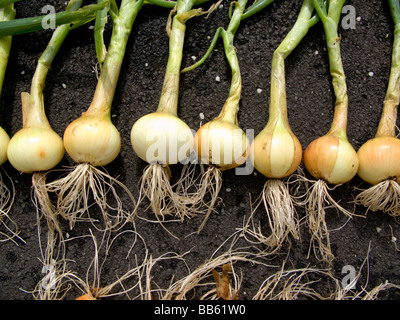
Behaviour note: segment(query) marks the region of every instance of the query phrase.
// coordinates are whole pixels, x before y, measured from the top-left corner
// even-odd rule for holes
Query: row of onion
[[[254,231],[255,235],[271,248],[278,249],[289,236],[300,239],[295,204],[302,205],[306,210],[313,251],[323,260],[331,261],[333,257],[330,247],[329,234],[325,220],[326,205],[333,206],[350,217],[355,214],[341,206],[329,194],[330,187],[347,183],[356,175],[373,186],[357,195],[355,202],[366,206],[371,210],[382,210],[397,218],[400,214],[400,188],[397,181],[400,173],[398,157],[400,146],[395,134],[397,107],[399,103],[400,45],[400,10],[398,1],[388,0],[395,26],[391,74],[380,123],[375,137],[364,144],[357,153],[349,141],[346,134],[348,105],[347,87],[341,58],[338,25],[344,1],[304,0],[295,25],[274,52],[272,59],[269,116],[266,127],[251,142],[239,126],[237,117],[242,86],[240,70],[236,50],[233,44],[240,22],[273,2],[259,0],[246,9],[247,1],[240,0],[231,6],[229,28],[219,28],[206,57],[219,37],[223,39],[225,54],[233,73],[229,95],[219,115],[199,128],[195,135],[186,123],[178,117],[179,87],[186,26],[187,20],[213,11],[221,2],[214,3],[207,11],[194,6],[208,2],[199,0],[146,1],[172,9],[167,26],[169,41],[169,56],[159,103],[157,110],[140,118],[133,124],[130,137],[133,149],[139,158],[148,163],[139,184],[139,200],[135,198],[128,188],[101,169],[115,160],[121,149],[120,134],[111,120],[111,107],[132,26],[145,0],[122,0],[119,9],[113,1],[100,0],[92,15],[57,28],[47,48],[39,60],[29,93],[21,93],[23,126],[10,140],[5,130],[0,130],[2,164],[8,159],[14,168],[23,173],[32,173],[34,200],[47,220],[51,230],[59,230],[57,217],[61,216],[67,220],[72,228],[77,221],[97,222],[90,214],[90,198],[94,200],[103,217],[104,229],[118,228],[135,218],[140,203],[146,198],[157,219],[162,222],[168,216],[178,217],[180,221],[201,212],[206,215],[199,232],[214,209],[222,183],[221,172],[241,166],[249,158],[255,169],[267,178],[261,197],[267,213],[271,235],[266,237]],[[323,24],[335,98],[335,109],[331,128],[327,133],[311,142],[304,151],[304,165],[314,180],[307,179],[301,175],[301,180],[312,184],[301,202],[292,196],[285,181],[299,169],[302,158],[302,146],[290,127],[288,119],[285,82],[285,60],[304,37],[310,28],[321,20]],[[46,75],[57,52],[70,30],[88,22],[96,16],[96,49],[100,67],[100,75],[90,107],[66,128],[62,139],[51,127],[46,117],[43,94]],[[62,160],[65,150],[77,165],[55,181],[46,181],[48,171],[54,169]],[[198,158],[193,163],[208,166],[207,170],[201,172],[200,181],[185,169],[193,152]],[[172,184],[170,165],[186,162],[185,168],[176,184]],[[103,34],[108,14],[113,22],[112,35],[108,47],[104,43]],[[65,12],[78,12],[83,1],[71,0]],[[125,208],[115,187],[125,191],[132,203]],[[2,8],[9,19],[13,19],[13,4]],[[49,193],[56,193],[56,204],[50,200]],[[106,195],[111,191],[114,200],[110,202]],[[53,253],[48,253],[45,259],[53,259]],[[1,38],[9,42],[11,38]]]

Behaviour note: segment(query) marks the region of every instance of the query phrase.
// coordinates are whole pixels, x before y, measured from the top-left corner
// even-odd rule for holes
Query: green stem
[[[165,112],[177,116],[178,100],[179,92],[180,72],[186,27],[186,21],[192,17],[199,14],[202,10],[191,10],[194,4],[194,0],[177,0],[177,12],[173,18],[172,25],[169,37],[169,55],[160,99],[157,112]]]
[[[388,0],[389,6],[394,24],[395,26],[399,24],[400,22],[400,6],[399,1],[395,0]]]
[[[111,108],[121,68],[126,50],[127,43],[135,20],[139,11],[142,7],[144,2],[143,0],[122,0],[118,16],[113,19],[113,30],[107,52],[104,59],[103,65],[93,98],[91,104],[88,109],[87,113],[97,114],[101,113],[106,115],[111,116]]]
[[[107,51],[104,41],[104,30],[108,20],[108,13],[110,9],[109,5],[106,5],[105,9],[99,10],[98,9],[96,16],[94,34],[96,54],[97,56],[98,62],[101,68]],[[110,0],[98,0],[98,3],[106,2],[108,4]]]
[[[43,19],[47,18],[47,15],[34,17],[23,18],[7,21],[0,22],[0,37],[11,35],[17,35],[39,31],[43,29],[42,23]],[[54,15],[55,26],[59,26],[64,24],[75,23],[78,21],[83,21],[88,22],[94,19],[96,15],[97,10],[102,10],[106,6],[106,2],[98,4],[88,5],[74,12],[70,12],[66,10],[63,12],[59,12]]]
[[[66,25],[59,26],[54,32],[45,50],[39,59],[32,81],[30,95],[27,93],[22,93],[23,121],[23,127],[42,126],[50,127],[45,113],[43,92],[47,75],[53,61],[66,37],[72,28],[69,24],[64,24]],[[71,0],[66,8],[66,12],[70,12],[78,10],[82,4],[83,0]]]
[[[257,13],[275,1],[273,0],[256,0],[242,15],[241,19],[243,20],[248,18],[253,15]]]
[[[176,1],[157,0],[146,0],[145,3],[145,4],[147,3],[162,7],[166,8],[170,8],[171,9],[175,7],[176,3]]]
[[[8,36],[0,38],[0,93],[1,95],[5,75],[9,58],[10,51],[12,42],[12,36]],[[4,7],[0,8],[0,20],[3,21],[14,20],[16,13],[14,9],[14,5],[12,3]]]
[[[242,86],[242,82],[238,58],[236,52],[234,45],[234,38],[241,21],[244,10],[248,0],[240,0],[234,4],[235,8],[229,24],[227,30],[222,30],[221,33],[224,45],[225,54],[230,66],[232,74],[230,90],[229,95],[219,115],[216,119],[232,123],[237,125],[238,123],[237,116],[241,94]]]
[[[269,118],[270,124],[280,117],[288,126],[286,89],[285,76],[285,60],[298,45],[307,33],[311,26],[313,26],[317,20],[312,16],[314,8],[312,0],[304,0],[296,21],[292,28],[278,47],[274,52],[272,60],[271,71],[271,84],[270,99]]]
[[[375,137],[387,136],[396,137],[395,132],[397,115],[397,111],[399,103],[400,93],[400,19],[400,9],[398,0],[393,1],[389,0],[390,9],[392,13],[392,17],[395,24],[394,29],[394,36],[392,54],[391,63],[391,67],[387,91],[384,100],[382,114]]]
[[[334,115],[331,127],[329,131],[330,135],[338,136],[346,139],[348,104],[348,100],[346,80],[341,57],[340,46],[340,38],[338,34],[338,26],[342,8],[344,4],[345,0],[329,0],[329,5],[328,14],[325,16],[320,13],[317,9],[324,27],[329,61],[330,72],[332,79],[332,84],[334,91],[336,101],[335,102],[335,106]],[[316,8],[317,8],[320,1],[313,0]]]

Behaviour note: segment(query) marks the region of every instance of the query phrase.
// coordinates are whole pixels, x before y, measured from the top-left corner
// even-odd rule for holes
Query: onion
[[[193,133],[188,126],[177,115],[181,66],[187,20],[205,13],[200,9],[192,9],[196,1],[191,0],[178,0],[177,5],[170,13],[167,29],[169,37],[169,55],[164,78],[162,90],[157,110],[138,119],[133,125],[131,131],[131,144],[138,157],[148,163],[140,180],[140,191],[139,202],[145,199],[149,199],[150,207],[158,221],[162,222],[166,216],[177,216],[181,222],[186,216],[193,217],[196,213],[201,199],[195,191],[193,195],[189,191],[194,185],[191,175],[186,174],[187,170],[185,165],[181,177],[175,185],[170,182],[171,172],[169,166],[180,163],[184,164],[193,150]],[[210,7],[209,12],[215,9],[220,1]]]
[[[208,168],[203,175],[202,173],[200,186],[197,192],[200,200],[203,200],[208,194],[210,199],[207,203],[207,209],[204,220],[198,229],[198,233],[202,230],[211,213],[214,209],[222,184],[222,172],[235,168],[245,163],[250,153],[250,142],[244,131],[239,127],[238,120],[239,103],[241,98],[242,82],[238,58],[234,44],[235,35],[240,25],[245,9],[247,2],[246,0],[242,0],[235,3],[235,8],[230,18],[230,22],[227,29],[218,28],[210,48],[203,59],[198,63],[190,67],[185,69],[185,71],[190,70],[202,63],[209,54],[216,43],[216,41],[221,35],[223,42],[225,55],[229,63],[231,70],[231,82],[229,94],[218,116],[200,127],[197,131],[194,140],[194,148],[202,166],[207,164]]]
[[[136,209],[136,201],[128,188],[122,183],[97,167],[109,164],[118,156],[121,146],[121,139],[118,131],[111,120],[111,108],[130,33],[138,13],[143,5],[143,0],[123,0],[119,8],[112,6],[100,12],[96,19],[97,28],[95,29],[96,51],[101,67],[101,71],[92,101],[87,111],[68,125],[64,132],[64,147],[70,157],[76,162],[76,166],[67,175],[47,184],[47,189],[57,194],[57,210],[69,223],[72,229],[77,220],[92,222],[95,227],[101,229],[116,229],[121,227],[127,222],[132,220]],[[100,226],[95,223],[98,219],[92,218],[89,211],[88,195],[89,189],[102,215],[104,226]],[[112,33],[109,45],[105,54],[103,40],[104,20],[109,12],[113,22]],[[133,209],[125,209],[115,186],[126,192],[133,204]],[[106,195],[112,193],[114,203],[110,203]]]
[[[176,116],[172,114],[164,112],[154,112],[140,118],[133,126],[131,130],[131,143],[134,150],[141,159],[149,163],[170,164],[176,164],[186,159],[190,154],[193,149],[193,134],[188,125]]]
[[[89,163],[94,166],[104,166],[112,162],[119,154],[121,146],[121,141],[119,132],[112,122],[109,114],[102,115],[98,112],[86,112],[80,117],[69,124],[64,133],[64,145],[66,150],[72,159],[77,163]]]
[[[52,128],[47,118],[45,111],[43,92],[47,75],[53,61],[61,46],[71,29],[83,25],[86,21],[77,21],[72,25],[68,24],[59,26],[54,32],[46,48],[40,57],[32,80],[30,93],[21,92],[22,114],[22,128],[11,137],[7,149],[7,156],[12,166],[22,173],[32,174],[32,200],[36,208],[38,232],[41,236],[41,219],[45,218],[47,229],[47,241],[45,250],[41,250],[43,265],[54,267],[55,272],[61,273],[65,265],[64,255],[65,251],[64,237],[55,207],[49,196],[49,192],[46,186],[47,172],[57,166],[64,156],[64,147],[62,139]],[[46,286],[48,279],[44,276],[37,285],[42,299],[50,299],[53,294],[51,286]],[[71,13],[81,7],[82,0],[71,0],[66,9],[67,14]]]
[[[285,60],[307,33],[310,27],[314,25],[318,20],[313,14],[314,8],[311,0],[305,0],[301,8],[294,26],[274,52],[271,67],[271,84],[269,114],[269,119],[263,130],[257,135],[252,143],[250,158],[256,170],[268,178],[253,210],[246,225],[255,225],[251,222],[257,209],[262,202],[267,215],[271,234],[266,237],[260,230],[245,228],[247,232],[258,241],[266,245],[271,252],[277,252],[290,236],[296,240],[300,239],[299,228],[299,221],[294,206],[293,197],[283,179],[289,178],[299,167],[302,157],[302,146],[290,127],[287,112],[285,68]]]
[[[15,192],[13,183],[10,178],[11,187],[10,189],[3,179],[2,175],[0,173],[0,225],[4,226],[3,230],[8,230],[9,232],[0,232],[1,237],[0,241],[10,240],[15,241],[14,238],[24,241],[18,235],[19,232],[17,223],[8,215],[14,201]],[[10,36],[5,36],[0,38],[0,93],[2,90],[4,80],[9,59],[10,49],[11,51],[12,37]],[[0,165],[2,165],[8,160],[7,155],[7,150],[10,138],[7,132],[0,126]],[[0,8],[0,21],[4,22],[9,21],[14,21],[16,13],[13,2]]]
[[[360,165],[357,173],[360,178],[372,186],[360,192],[355,199],[355,203],[362,205],[373,211],[382,211],[397,219],[400,215],[400,187],[399,183],[400,175],[400,164],[399,160],[400,150],[400,141],[395,134],[397,114],[400,95],[400,88],[399,84],[400,72],[400,6],[398,2],[390,0],[389,4],[394,24],[394,35],[391,68],[386,95],[383,104],[383,108],[380,121],[375,137],[365,142],[357,152]]]
[[[335,97],[335,111],[330,130],[324,135],[316,139],[309,144],[304,152],[304,163],[309,173],[317,180],[311,181],[312,185],[308,190],[305,201],[298,203],[305,206],[311,238],[310,252],[312,250],[317,258],[330,263],[334,257],[331,250],[328,230],[325,219],[325,205],[330,206],[350,217],[355,214],[345,209],[329,195],[329,184],[337,186],[350,181],[356,175],[358,168],[358,158],[356,152],[348,140],[346,132],[347,128],[348,101],[346,80],[341,57],[340,46],[340,38],[338,34],[338,25],[344,0],[336,1],[331,1],[327,4],[317,0],[313,0],[314,6],[322,22],[324,27],[330,70]]]

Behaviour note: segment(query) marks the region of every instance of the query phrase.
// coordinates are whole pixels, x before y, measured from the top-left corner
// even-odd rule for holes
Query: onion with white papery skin
[[[141,117],[133,125],[131,131],[131,144],[137,156],[148,163],[140,180],[140,200],[145,198],[149,199],[150,207],[155,214],[157,221],[162,222],[166,216],[179,216],[181,222],[185,216],[193,217],[197,212],[198,206],[202,204],[202,198],[195,192],[190,191],[191,187],[197,188],[191,174],[187,174],[187,162],[184,166],[180,180],[174,185],[171,181],[171,171],[169,166],[186,161],[193,149],[193,133],[190,129],[178,116],[178,107],[181,67],[187,19],[204,14],[201,8],[195,9],[196,1],[190,0],[178,0],[169,17],[167,28],[169,39],[169,54],[161,94],[156,112],[151,113]],[[209,12],[216,8],[219,2],[212,5]]]
[[[138,157],[149,163],[157,163],[166,165],[179,163],[186,159],[190,154],[193,149],[193,132],[186,123],[176,116],[170,113],[164,112],[155,112],[146,115],[137,120],[132,127],[131,132],[131,143],[134,150]]]
[[[62,159],[64,155],[64,147],[61,137],[54,131],[48,128],[43,128],[34,127],[30,128],[24,128],[17,132],[11,139],[9,144],[7,153],[9,161],[16,170],[25,173],[32,173],[38,171],[46,171],[55,167]]]

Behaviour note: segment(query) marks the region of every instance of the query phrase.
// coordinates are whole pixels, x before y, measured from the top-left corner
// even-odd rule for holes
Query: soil
[[[142,116],[157,109],[168,55],[168,39],[165,28],[170,10],[146,5],[140,12],[134,24],[113,103],[112,121],[121,133],[122,145],[120,156],[104,168],[138,196],[137,186],[146,164],[135,155],[130,143],[130,129],[134,122]],[[393,34],[393,25],[386,1],[349,1],[345,3],[356,10],[355,29],[340,25],[342,58],[348,87],[349,104],[348,139],[356,150],[375,134],[389,77]],[[185,262],[178,259],[168,259],[155,265],[152,273],[153,281],[161,288],[166,288],[172,279],[176,281],[203,263],[241,226],[251,210],[250,204],[258,197],[266,180],[261,174],[236,175],[234,170],[223,172],[222,201],[201,232],[195,233],[204,216],[164,225],[180,239],[174,238],[159,224],[140,219],[135,220],[135,229],[145,241],[149,254],[154,258],[173,252],[184,256]],[[360,274],[356,290],[369,290],[387,281],[400,285],[400,256],[397,240],[400,236],[400,226],[393,218],[380,212],[367,212],[364,207],[357,206],[354,212],[360,216],[350,219],[330,208],[326,216],[334,257],[330,271],[339,281],[343,278],[342,267],[351,266]],[[257,134],[265,125],[268,118],[270,71],[273,52],[295,22],[302,1],[275,0],[273,4],[241,24],[234,41],[241,66],[243,86],[240,110],[238,116],[240,126]],[[316,24],[286,61],[288,115],[292,130],[300,140],[304,150],[311,141],[327,132],[333,116],[334,99],[322,24]],[[62,136],[67,125],[85,111],[91,101],[96,84],[96,59],[92,22],[70,33],[52,65],[47,78],[44,96],[47,116],[54,130]],[[0,300],[33,300],[31,292],[44,275],[38,236],[35,207],[31,199],[31,175],[18,173],[7,161],[2,167],[15,184],[15,201],[9,214],[18,226],[21,240],[0,242]],[[182,74],[180,85],[179,116],[194,130],[218,114],[229,92],[230,69],[225,57],[222,42],[218,41],[217,46],[205,63],[193,71]],[[28,91],[37,61],[52,35],[51,29],[14,37],[8,68],[0,101],[0,125],[12,136],[22,127],[20,92]],[[285,259],[287,269],[307,267],[326,268],[325,264],[308,255],[310,236],[303,221],[300,241],[292,240],[290,249],[285,246],[280,254],[270,258],[268,266],[240,262],[233,265],[242,278],[239,299],[251,300],[265,279],[278,271]],[[228,24],[228,2],[224,1],[222,6],[207,17],[197,17],[188,21],[182,66],[188,66],[205,53],[217,28]],[[89,223],[77,223],[71,231],[65,222],[65,231],[68,236],[67,249],[68,269],[84,280],[95,252],[92,238],[87,236],[91,229],[99,241],[101,236]],[[125,233],[118,237],[107,258],[100,277],[103,285],[116,281],[116,274],[122,274],[135,265],[135,253],[139,261],[144,255],[144,248],[140,241],[131,249],[133,234]],[[42,7],[51,4],[60,12],[65,6],[65,1],[36,0],[15,3],[18,18],[40,15]],[[368,187],[356,176],[351,182],[338,187],[330,194],[347,209],[353,210],[352,201],[359,187]],[[400,290],[390,289],[380,292],[378,299],[399,300]],[[322,280],[313,287],[323,295],[327,295],[332,284]],[[64,298],[73,299],[81,293],[73,286]],[[66,155],[58,167],[74,166],[74,162]],[[257,220],[267,223],[262,207],[257,212]],[[142,205],[139,213],[141,217],[153,218]],[[179,165],[171,169],[175,177],[181,169]],[[296,208],[300,217],[305,218],[304,209]],[[122,202],[129,203],[128,197],[122,192]],[[105,32],[106,40],[110,35],[110,25]],[[125,294],[113,299],[128,299]],[[42,228],[42,241],[47,231]],[[202,290],[192,295],[197,299]],[[309,176],[302,162],[301,169]],[[132,224],[123,229],[133,230]]]

